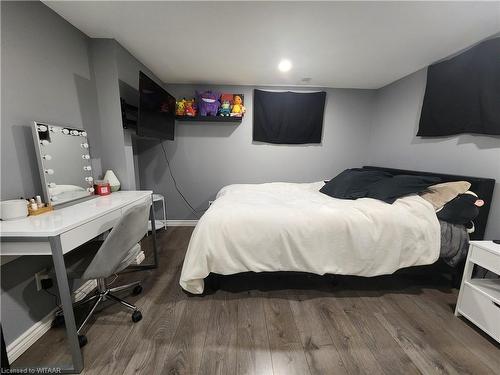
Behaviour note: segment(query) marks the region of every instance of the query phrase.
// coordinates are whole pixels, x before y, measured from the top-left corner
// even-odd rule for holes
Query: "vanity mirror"
[[[84,130],[71,127],[62,127],[38,122],[34,122],[32,130],[45,201],[50,202],[53,206],[94,195],[92,171],[87,134]]]

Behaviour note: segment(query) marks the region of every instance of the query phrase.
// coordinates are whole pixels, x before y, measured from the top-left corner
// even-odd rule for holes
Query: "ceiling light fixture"
[[[282,72],[287,72],[292,68],[292,64],[290,60],[286,59],[282,59],[279,64],[278,67],[278,69]]]

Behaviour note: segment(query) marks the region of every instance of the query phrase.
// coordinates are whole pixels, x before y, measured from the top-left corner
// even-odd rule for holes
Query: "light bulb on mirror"
[[[92,182],[93,181],[93,177],[89,176],[90,177],[85,177],[85,180],[88,182]]]
[[[45,173],[49,175],[53,175],[54,174],[54,170],[52,169],[47,169],[46,168]]]
[[[63,127],[62,132],[63,134],[68,135],[70,132],[68,129],[64,128]]]
[[[79,135],[79,132],[76,130],[71,130],[70,133],[72,135]]]
[[[85,154],[81,156],[83,157],[82,158],[87,160],[90,159],[90,155],[86,154]]]
[[[37,130],[41,132],[46,132],[48,130],[47,126],[43,125],[38,125]]]
[[[86,166],[85,166],[82,168],[86,171],[91,171],[92,169],[90,165]]]
[[[90,193],[93,193],[94,192],[94,188],[92,187],[88,188],[87,187],[87,191]]]
[[[43,159],[48,160],[52,160],[52,156],[47,154],[48,155],[44,155],[43,158]]]
[[[41,140],[40,143],[41,145],[45,146],[49,145],[50,142],[47,140]]]
[[[87,135],[88,134],[84,131],[83,130],[80,134],[81,136],[86,137]]]
[[[48,187],[50,188],[54,188],[58,185],[55,184],[57,183],[52,182],[48,183]]]
[[[86,149],[90,147],[89,146],[88,143],[83,143],[82,142],[81,147]]]

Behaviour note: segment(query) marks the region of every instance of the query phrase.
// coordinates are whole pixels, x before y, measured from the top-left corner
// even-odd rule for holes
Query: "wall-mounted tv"
[[[163,139],[170,140],[174,140],[175,116],[175,108],[176,102],[175,98],[155,82],[142,72],[139,72],[139,106],[137,128],[137,133],[139,136]]]

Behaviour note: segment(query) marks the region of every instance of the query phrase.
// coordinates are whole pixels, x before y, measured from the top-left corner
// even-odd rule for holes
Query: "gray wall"
[[[415,136],[417,130],[426,82],[426,68],[377,91],[375,99],[375,109],[371,129],[369,147],[369,164],[398,168],[420,170],[485,177],[495,178],[497,181],[486,233],[486,239],[500,238],[500,137],[463,134],[465,135],[425,139]]]
[[[101,162],[103,171],[109,169],[113,170],[118,178],[123,184],[124,190],[129,188],[123,178],[127,173],[123,136],[119,91],[118,72],[115,49],[116,42],[111,39],[89,39],[91,64],[95,77],[96,93],[99,121],[101,125],[100,130]]]
[[[314,181],[328,178],[344,168],[365,164],[494,178],[498,180],[485,238],[500,238],[500,137],[468,135],[426,139],[415,136],[418,124],[426,80],[426,68],[383,88],[375,91],[328,89],[322,145],[288,146],[252,143],[252,87],[229,87],[217,88],[223,91],[244,93],[248,111],[241,125],[210,123],[176,123],[176,140],[164,142],[174,175],[180,188],[196,210],[204,210],[220,188],[228,184],[276,181]],[[140,140],[139,168],[141,188],[154,190],[167,196],[169,219],[191,219],[195,218],[174,188],[158,141]],[[176,97],[191,97],[195,89],[204,86],[176,85],[166,85],[167,90]]]
[[[113,39],[89,39],[91,55],[91,63],[96,84],[97,100],[99,110],[98,114],[100,125],[100,138],[97,146],[101,151],[101,161],[103,172],[109,169],[113,170],[120,181],[122,190],[134,190],[140,188],[138,174],[136,170],[135,145],[135,138],[132,131],[123,131],[120,101],[120,97],[124,97],[129,104],[138,105],[139,71],[142,70],[161,85],[162,83],[151,71],[136,59],[117,42]]]
[[[124,98],[127,103],[137,106],[139,105],[139,72],[141,71],[146,74],[158,84],[162,86],[163,82],[157,77],[146,67],[117,42],[115,42],[116,58],[118,71],[119,85],[119,91],[120,97]],[[141,189],[140,184],[137,149],[135,130],[132,129],[124,131],[124,139],[125,161],[127,165],[127,173],[124,178],[130,188]]]
[[[70,124],[88,130],[91,146],[99,139],[99,122],[97,116],[95,85],[89,63],[88,38],[40,2],[1,2],[2,73],[1,96],[2,111],[1,116],[1,200],[22,197],[41,193],[41,187],[30,129],[31,121],[38,120],[56,124]],[[1,313],[6,343],[10,342],[54,308],[54,299],[41,292],[37,292],[33,279],[34,273],[52,264],[49,257],[22,257],[1,267]],[[91,148],[91,153],[99,158],[99,149]]]
[[[252,142],[252,106],[253,88],[246,86],[235,87],[211,87],[224,92],[244,93],[247,112],[241,124],[177,122],[175,141],[165,141],[164,144],[179,186],[192,205],[199,211],[208,208],[208,201],[213,199],[219,189],[228,184],[237,183],[254,183],[276,181],[303,182],[314,181],[330,178],[343,169],[364,164],[368,160],[367,147],[374,92],[366,90],[328,89],[324,121],[322,144],[312,145],[275,145]],[[166,195],[169,219],[191,219],[195,217],[175,190],[171,179],[158,141],[148,141],[144,140],[139,143],[139,165],[141,188],[150,189]],[[166,85],[167,90],[176,97],[189,97],[193,95],[195,87],[188,85]]]
[[[40,2],[1,2],[2,17],[2,62],[1,69],[2,73],[1,156],[1,199],[11,199],[40,193],[41,187],[31,134],[30,125],[33,120],[43,121],[62,125],[68,124],[87,129],[91,143],[99,139],[99,126],[96,114],[95,85],[89,63],[88,46],[88,38]]]

